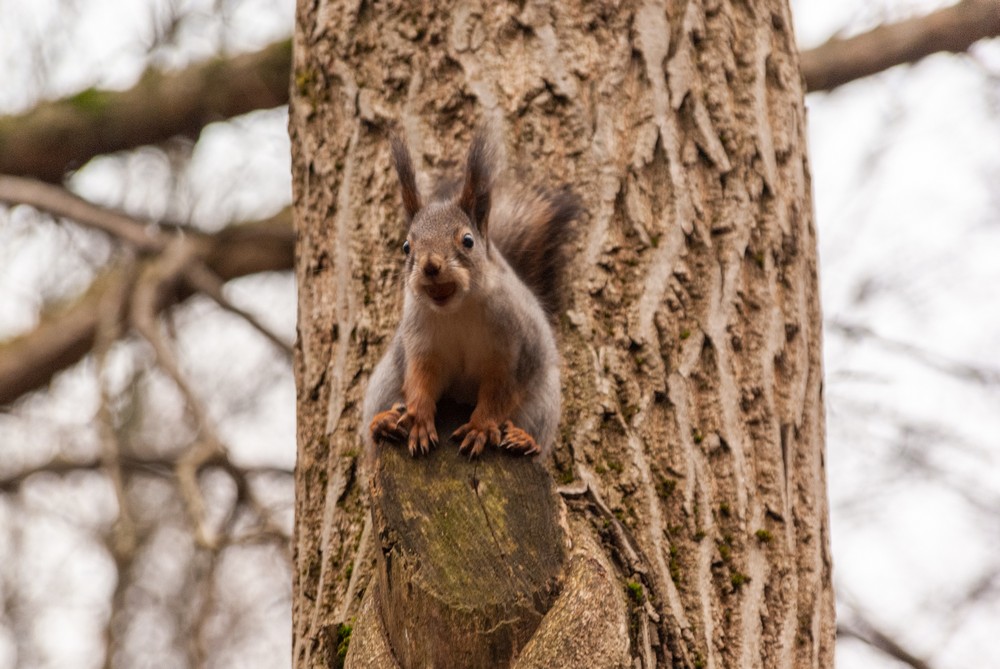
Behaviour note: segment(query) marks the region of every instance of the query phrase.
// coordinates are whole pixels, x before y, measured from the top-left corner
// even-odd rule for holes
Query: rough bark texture
[[[372,625],[374,546],[357,422],[365,381],[400,316],[403,221],[386,141],[387,126],[398,123],[423,174],[449,171],[460,161],[474,123],[483,119],[500,129],[509,163],[527,180],[572,184],[588,208],[571,268],[569,308],[559,316],[566,409],[550,470],[565,487],[574,564],[594,566],[579,588],[565,589],[514,666],[597,666],[542,633],[581,620],[607,576],[629,609],[617,656],[627,666],[726,667],[832,667],[834,624],[824,466],[820,312],[801,80],[787,2],[780,0],[621,3],[361,3],[326,0],[298,4],[290,123],[299,286],[298,451],[293,618],[295,667],[339,664],[353,623],[353,666],[390,667],[400,656],[381,617]]]

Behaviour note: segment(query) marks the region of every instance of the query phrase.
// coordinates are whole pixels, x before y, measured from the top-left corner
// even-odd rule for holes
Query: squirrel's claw
[[[460,452],[469,452],[470,457],[479,456],[487,445],[499,445],[501,440],[501,433],[497,423],[490,421],[475,424],[472,421],[458,428],[452,435],[452,440],[461,441],[459,448]]]
[[[427,454],[432,446],[436,446],[438,442],[438,436],[433,423],[423,423],[417,422],[410,430],[408,443],[408,447],[411,455]]]
[[[531,435],[522,429],[517,427],[510,421],[506,421],[503,426],[503,437],[499,445],[503,448],[524,455],[530,455],[539,453],[540,449],[537,443]]]
[[[376,414],[370,424],[370,431],[372,439],[374,442],[385,440],[396,442],[405,442],[407,438],[407,430],[400,426],[400,422],[406,411],[405,405],[401,404],[396,404],[390,409]]]
[[[437,445],[438,439],[433,416],[427,417],[418,416],[411,412],[407,411],[396,421],[396,429],[408,431],[407,443],[410,454],[415,457],[419,454],[427,454],[432,447]]]
[[[487,437],[486,433],[477,431],[470,431],[465,437],[459,447],[460,452],[464,452],[468,451],[470,458],[478,456],[484,449],[487,441]]]
[[[407,445],[410,454],[415,456],[419,453],[426,454],[438,441],[438,436],[434,425],[433,416],[428,419],[418,417],[407,410],[404,404],[396,404],[390,409],[376,415],[370,425],[370,429],[373,441],[385,440]]]

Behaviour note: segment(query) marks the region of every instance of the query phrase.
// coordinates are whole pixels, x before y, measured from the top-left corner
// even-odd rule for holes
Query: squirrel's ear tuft
[[[494,148],[487,137],[485,131],[481,127],[474,135],[468,156],[463,187],[457,204],[469,217],[483,238],[486,238],[495,159]]]
[[[394,131],[390,136],[392,159],[400,181],[401,191],[404,208],[408,219],[410,221],[421,207],[420,195],[417,189],[414,170],[410,155],[405,143]]]

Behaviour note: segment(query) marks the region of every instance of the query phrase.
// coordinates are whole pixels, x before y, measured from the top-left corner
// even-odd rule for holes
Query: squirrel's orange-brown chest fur
[[[415,320],[413,331],[404,341],[407,357],[424,357],[438,370],[442,383],[442,392],[458,402],[470,404],[475,402],[481,379],[486,376],[496,372],[497,360],[510,359],[509,343],[496,337],[483,317],[481,305],[467,304],[457,312],[445,315],[429,314],[423,319]]]

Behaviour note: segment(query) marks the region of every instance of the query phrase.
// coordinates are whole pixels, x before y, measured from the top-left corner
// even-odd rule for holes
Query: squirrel
[[[461,451],[477,457],[488,445],[523,454],[547,454],[554,440],[561,412],[560,361],[551,322],[559,307],[560,279],[567,262],[566,248],[581,210],[579,198],[567,189],[549,192],[514,182],[496,183],[495,150],[481,128],[473,136],[462,181],[442,186],[425,205],[416,186],[413,164],[405,143],[395,133],[390,136],[392,161],[399,179],[408,231],[402,249],[405,259],[405,289],[402,319],[387,351],[373,371],[365,394],[362,425],[369,425],[369,447],[382,440],[406,443],[412,456],[426,452],[439,441],[434,422],[437,403],[443,396],[475,407],[469,420],[452,434]]]

